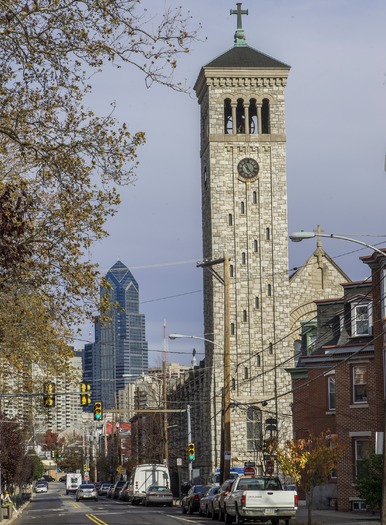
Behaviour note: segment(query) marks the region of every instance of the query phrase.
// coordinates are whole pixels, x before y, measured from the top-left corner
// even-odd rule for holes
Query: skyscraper
[[[104,277],[111,287],[101,287],[101,300],[106,294],[110,295],[111,308],[108,314],[109,319],[105,321],[98,317],[95,322],[95,342],[85,345],[83,365],[84,369],[84,380],[90,383],[92,390],[92,401],[102,401],[105,410],[116,408],[118,397],[116,393],[143,373],[147,373],[148,363],[148,345],[145,339],[145,316],[139,312],[139,287],[131,272],[119,259]]]

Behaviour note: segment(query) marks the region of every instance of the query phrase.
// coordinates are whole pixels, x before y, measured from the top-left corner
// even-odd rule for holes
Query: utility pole
[[[231,430],[230,395],[231,387],[230,364],[230,301],[229,292],[230,270],[229,257],[225,252],[222,258],[214,260],[206,260],[197,264],[197,266],[207,268],[211,273],[224,287],[224,357],[223,366],[224,380],[223,397],[222,420],[222,425],[220,469],[220,483],[229,478],[230,472],[231,446]],[[223,264],[223,276],[219,275],[212,267],[218,264]]]
[[[163,455],[166,466],[168,466],[169,455],[168,452],[168,416],[166,411],[167,409],[167,386],[166,382],[167,376],[166,364],[167,360],[167,347],[166,324],[166,320],[164,320],[164,337],[163,344],[162,365],[163,379],[162,383],[163,393],[163,408],[165,411],[163,415],[163,423],[164,445],[164,453]]]

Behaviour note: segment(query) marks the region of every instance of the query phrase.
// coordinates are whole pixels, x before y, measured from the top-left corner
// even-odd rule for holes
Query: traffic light
[[[94,420],[97,421],[101,421],[103,417],[103,409],[102,402],[98,401],[94,403]]]
[[[91,402],[91,389],[90,384],[86,382],[82,382],[80,386],[80,400],[81,406],[88,406]]]
[[[189,461],[193,461],[195,458],[195,447],[194,443],[189,443],[187,449],[187,454]]]
[[[43,403],[44,407],[47,407],[51,408],[55,406],[55,384],[51,382],[47,382],[43,384]]]

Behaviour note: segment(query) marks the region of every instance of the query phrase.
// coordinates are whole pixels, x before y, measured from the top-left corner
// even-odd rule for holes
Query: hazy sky
[[[386,147],[386,1],[380,0],[245,0],[241,7],[250,11],[242,19],[248,45],[291,66],[286,93],[287,166],[289,231],[313,230],[319,223],[325,231],[354,237],[373,245],[381,243],[386,246],[385,207],[386,174],[384,170]],[[202,258],[199,137],[199,107],[194,93],[180,94],[161,86],[146,89],[143,77],[131,68],[123,68],[117,71],[107,71],[96,80],[93,102],[100,113],[108,113],[111,100],[117,103],[116,118],[127,123],[132,131],[144,130],[147,135],[147,143],[140,151],[137,183],[123,190],[121,211],[107,224],[110,236],[94,248],[93,257],[104,275],[118,258],[130,268],[140,287],[140,310],[146,317],[146,331],[151,365],[160,363],[163,346],[163,321],[167,322],[167,333],[176,332],[203,337],[202,270],[195,265]],[[193,86],[201,67],[233,46],[236,18],[229,10],[236,8],[236,2],[228,0],[143,0],[149,9],[158,12],[166,5],[181,5],[202,25],[201,42],[195,43],[191,53],[178,61],[178,76]],[[368,277],[368,268],[357,258],[369,252],[352,243],[327,239],[322,243],[325,249],[353,280]],[[168,359],[186,364],[190,362],[192,349],[196,348],[199,358],[203,348],[201,341],[180,340],[168,343]],[[290,245],[289,269],[301,266],[315,248],[315,240]],[[85,340],[93,328],[87,325],[84,331]],[[81,348],[83,341],[77,341],[76,346]]]

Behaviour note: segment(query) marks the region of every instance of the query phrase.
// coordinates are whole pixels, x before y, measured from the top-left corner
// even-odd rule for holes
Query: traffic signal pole
[[[186,409],[187,417],[188,438],[188,443],[191,443],[192,439],[191,428],[191,422],[190,405],[187,405]],[[193,472],[192,461],[188,461],[188,478],[191,483],[193,482]]]

